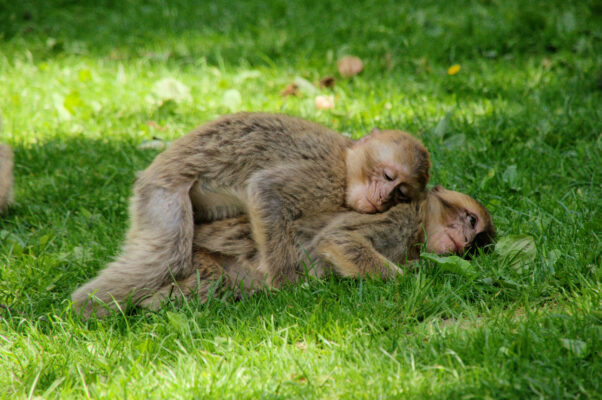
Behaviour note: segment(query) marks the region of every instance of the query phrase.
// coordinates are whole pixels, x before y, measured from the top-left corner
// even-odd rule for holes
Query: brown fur
[[[13,199],[13,154],[11,148],[6,145],[0,144],[0,213],[6,210]]]
[[[486,222],[479,234],[485,233],[484,240],[474,244],[482,247],[492,242],[494,234],[494,227],[488,211],[472,198],[461,193],[450,191],[438,187],[428,193],[426,199],[413,204],[400,204],[381,214],[368,215],[348,212],[301,219],[295,222],[295,236],[299,243],[297,273],[301,274],[307,271],[317,277],[322,276],[326,270],[332,269],[339,275],[348,277],[371,276],[391,277],[403,272],[397,265],[416,260],[425,241],[424,228],[432,222],[438,223],[465,206],[478,205],[479,216]],[[166,286],[140,304],[156,310],[166,298],[179,298],[194,295],[206,301],[208,294],[207,287],[221,279],[221,288],[234,288],[240,293],[241,286],[251,291],[263,286],[266,277],[257,268],[259,260],[247,216],[200,225],[195,228],[194,268],[203,276],[209,276],[208,281],[202,283],[189,279]],[[443,197],[448,204],[442,203]]]
[[[346,203],[347,157],[352,149],[356,154],[378,142],[382,153],[395,153],[386,165],[404,163],[405,148],[386,141],[398,137],[392,131],[375,140],[354,141],[318,124],[289,116],[257,113],[242,113],[223,117],[200,127],[176,141],[137,177],[130,206],[131,224],[121,255],[94,279],[76,291],[72,296],[75,307],[80,309],[85,303],[84,315],[94,313],[94,305],[86,302],[93,293],[101,302],[118,304],[129,298],[135,302],[174,280],[187,279],[194,270],[191,263],[194,221],[201,223],[248,213],[250,220],[250,228],[259,253],[259,269],[276,285],[295,278],[296,255],[293,223],[303,216],[340,211]],[[414,169],[426,170],[416,185],[417,196],[428,179],[428,153],[417,140],[406,134],[400,135],[402,143],[411,142],[417,145],[406,149],[423,151],[425,161],[407,165],[407,174],[396,176],[396,183],[415,176]],[[395,203],[381,194],[384,209]]]

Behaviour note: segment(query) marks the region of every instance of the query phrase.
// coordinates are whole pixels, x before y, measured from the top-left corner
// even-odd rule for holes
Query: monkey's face
[[[428,153],[419,141],[407,133],[399,131],[379,131],[375,130],[367,137],[360,140],[352,151],[352,157],[348,157],[348,174],[355,174],[348,177],[347,200],[347,205],[359,212],[369,213],[382,212],[399,203],[419,200],[423,197],[425,186],[429,178],[430,161]],[[349,169],[350,159],[354,165]]]
[[[428,205],[426,226],[427,236],[427,251],[439,254],[453,253],[461,255],[476,247],[482,247],[490,243],[493,239],[495,232],[489,212],[479,202],[464,194],[447,190],[441,187],[436,187],[428,194]]]

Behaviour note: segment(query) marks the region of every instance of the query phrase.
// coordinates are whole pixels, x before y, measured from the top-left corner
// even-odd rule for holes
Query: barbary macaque
[[[0,213],[4,212],[12,201],[13,197],[13,154],[11,148],[6,145],[0,144]]]
[[[92,293],[105,303],[125,301],[128,297],[135,301],[174,280],[183,279],[192,273],[192,247],[195,221],[199,224],[248,213],[250,230],[258,252],[258,268],[265,274],[270,285],[276,286],[295,279],[297,262],[296,243],[291,234],[295,221],[305,216],[339,211],[347,207],[362,213],[383,212],[395,204],[421,198],[429,178],[430,161],[428,152],[421,142],[404,132],[375,130],[368,136],[356,141],[318,124],[290,116],[259,113],[241,113],[223,117],[202,126],[175,141],[137,177],[130,206],[131,225],[121,255],[94,279],[73,294],[74,305],[83,304]]]
[[[421,249],[438,254],[472,254],[479,248],[483,248],[494,240],[495,230],[490,214],[481,204],[469,196],[437,186],[428,192],[425,199],[410,203],[401,203],[380,214],[361,214],[351,211],[303,217],[294,222],[292,234],[298,243],[296,273],[300,275],[307,273],[320,277],[329,269],[344,277],[361,277],[368,276],[388,278],[404,272],[398,265],[418,259]],[[258,269],[260,258],[247,215],[199,225],[195,229],[193,248],[193,273],[176,282],[167,284],[139,302],[140,306],[157,309],[164,300],[195,296],[205,300],[213,287],[219,282],[217,293],[225,289],[234,289],[237,294],[241,289],[253,290],[264,286],[266,275]],[[107,310],[98,308],[98,315],[104,315]]]

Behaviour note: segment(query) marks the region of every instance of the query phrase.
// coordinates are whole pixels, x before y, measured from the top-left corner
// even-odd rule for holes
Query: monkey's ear
[[[380,129],[379,129],[375,127],[375,128],[372,129],[369,134],[364,136],[357,141],[356,144],[364,144],[370,140],[373,136],[380,133],[381,132]]]
[[[439,192],[444,188],[440,185],[437,185],[431,189],[434,192]]]

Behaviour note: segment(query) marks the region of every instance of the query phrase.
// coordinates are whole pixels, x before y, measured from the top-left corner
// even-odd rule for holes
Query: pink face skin
[[[472,242],[475,238],[484,228],[484,222],[479,218],[479,214],[475,210],[461,209],[455,213],[450,215],[450,218],[442,224],[436,223],[432,226],[427,225],[427,234],[428,238],[427,245],[427,251],[438,254],[447,254],[452,253],[461,254]]]
[[[405,200],[410,200],[408,187],[401,182],[407,181],[407,176],[401,171],[405,166],[401,167],[391,164],[383,164],[376,165],[371,172],[368,180],[362,183],[358,183],[349,188],[348,203],[352,208],[360,212],[367,213],[372,213],[385,211],[388,207],[387,203],[390,199],[393,191],[398,190],[398,198]]]

